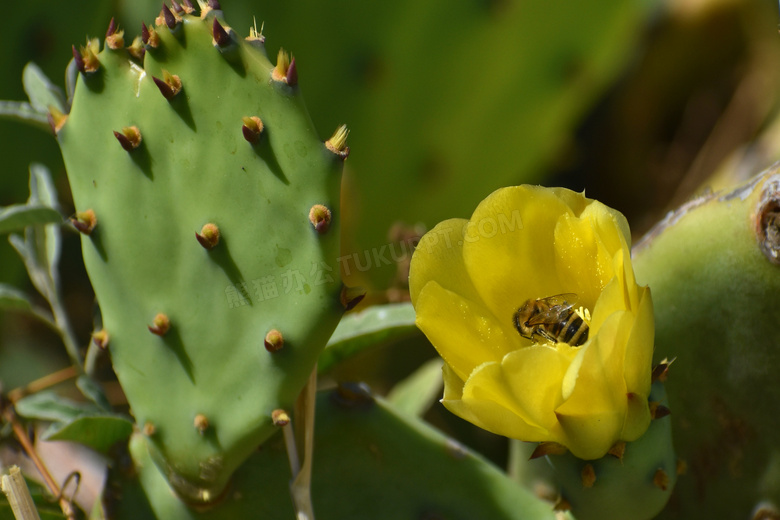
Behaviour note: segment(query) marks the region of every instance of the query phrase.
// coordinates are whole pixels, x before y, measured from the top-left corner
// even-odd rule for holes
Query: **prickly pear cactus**
[[[197,8],[188,1],[163,8],[154,25],[143,25],[142,35],[128,46],[112,21],[102,51],[96,39],[73,51],[79,74],[70,114],[51,117],[63,155],[77,212],[72,222],[81,232],[84,261],[102,311],[104,332],[97,336],[110,351],[114,368],[155,460],[178,493],[191,502],[209,501],[222,491],[235,468],[273,432],[272,410],[290,409],[347,304],[338,269],[340,172],[347,153],[343,128],[324,144],[314,129],[299,92],[296,63],[281,51],[275,67],[266,56],[263,37],[254,30],[244,39],[228,26],[217,2],[211,0]]]

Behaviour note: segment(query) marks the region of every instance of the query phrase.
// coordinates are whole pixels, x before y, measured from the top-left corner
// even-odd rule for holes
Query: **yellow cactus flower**
[[[417,323],[444,359],[444,404],[451,412],[489,431],[519,440],[560,443],[581,459],[589,460],[603,457],[616,442],[637,440],[650,425],[649,396],[654,335],[653,310],[649,288],[636,285],[631,263],[629,229],[625,218],[617,211],[571,190],[521,186],[499,189],[480,203],[470,220],[453,219],[442,222],[422,238],[413,255],[410,273],[410,290]],[[539,299],[543,308],[555,307],[559,314],[538,312],[531,320],[527,314],[516,316],[526,301],[532,306]]]

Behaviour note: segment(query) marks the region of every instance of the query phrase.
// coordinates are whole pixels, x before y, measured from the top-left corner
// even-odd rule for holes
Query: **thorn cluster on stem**
[[[231,39],[229,34],[227,30],[221,25],[216,17],[215,17],[213,21],[212,28],[212,34],[214,41],[214,43],[220,47],[226,47],[231,43]]]
[[[264,129],[264,125],[261,119],[256,116],[242,117],[243,126],[242,124],[242,131],[244,139],[250,143],[255,144],[260,140]]]
[[[337,128],[333,135],[325,143],[325,145],[330,151],[343,159],[348,157],[350,150],[346,143],[349,131],[346,125],[342,125]]]
[[[163,79],[152,76],[153,81],[160,91],[163,96],[168,100],[172,99],[181,92],[182,87],[182,83],[178,75],[170,74],[167,70],[163,69]]]
[[[196,233],[196,238],[202,247],[208,250],[210,250],[217,246],[220,240],[220,231],[216,224],[211,223],[207,223],[201,229],[200,233]]]
[[[289,86],[295,86],[298,82],[298,78],[297,69],[294,56],[291,58],[289,54],[284,49],[280,49],[277,58],[277,62],[275,67],[272,72],[272,80],[285,83]]]
[[[97,219],[95,213],[91,208],[82,212],[77,212],[74,217],[70,218],[71,222],[76,229],[83,234],[90,235],[96,226],[97,224]]]
[[[321,234],[325,233],[329,228],[332,217],[331,211],[325,206],[320,204],[316,204],[311,207],[309,214],[309,220],[317,232]]]
[[[137,126],[131,126],[127,127],[123,127],[121,132],[113,131],[114,135],[124,150],[128,152],[131,152],[139,147],[142,141],[142,136]]]
[[[171,324],[170,320],[166,314],[162,313],[158,313],[153,320],[152,325],[148,326],[149,331],[156,335],[160,336],[164,336],[170,329]]]
[[[193,423],[197,431],[202,435],[207,431],[210,425],[208,418],[203,414],[197,414],[194,419]]]
[[[108,29],[106,33],[105,43],[108,48],[114,50],[118,50],[124,48],[124,30],[118,30],[117,25],[114,18],[112,18],[109,24]]]
[[[363,300],[366,294],[366,290],[361,287],[351,287],[343,286],[340,295],[340,301],[346,312],[354,308]]]
[[[279,330],[275,329],[271,329],[266,335],[264,339],[264,345],[267,351],[273,353],[278,351],[282,349],[284,345],[284,339],[282,334]]]

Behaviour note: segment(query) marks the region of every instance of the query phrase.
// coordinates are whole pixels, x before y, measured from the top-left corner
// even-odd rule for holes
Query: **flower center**
[[[591,316],[589,310],[583,306],[576,307],[578,300],[578,295],[571,293],[567,293],[548,297],[528,300],[515,312],[513,318],[514,324],[520,335],[536,343],[542,340],[554,344],[559,342],[566,343],[572,346],[580,346],[587,341]]]

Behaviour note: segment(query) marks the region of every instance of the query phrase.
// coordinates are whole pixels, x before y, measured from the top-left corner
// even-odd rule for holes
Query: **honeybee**
[[[567,293],[543,298],[527,300],[515,313],[513,317],[514,324],[520,335],[531,340],[535,343],[539,342],[539,337],[551,342],[563,342],[573,346],[579,346],[585,343],[588,337],[589,327],[581,315],[575,309],[578,299],[577,295],[572,293]]]

